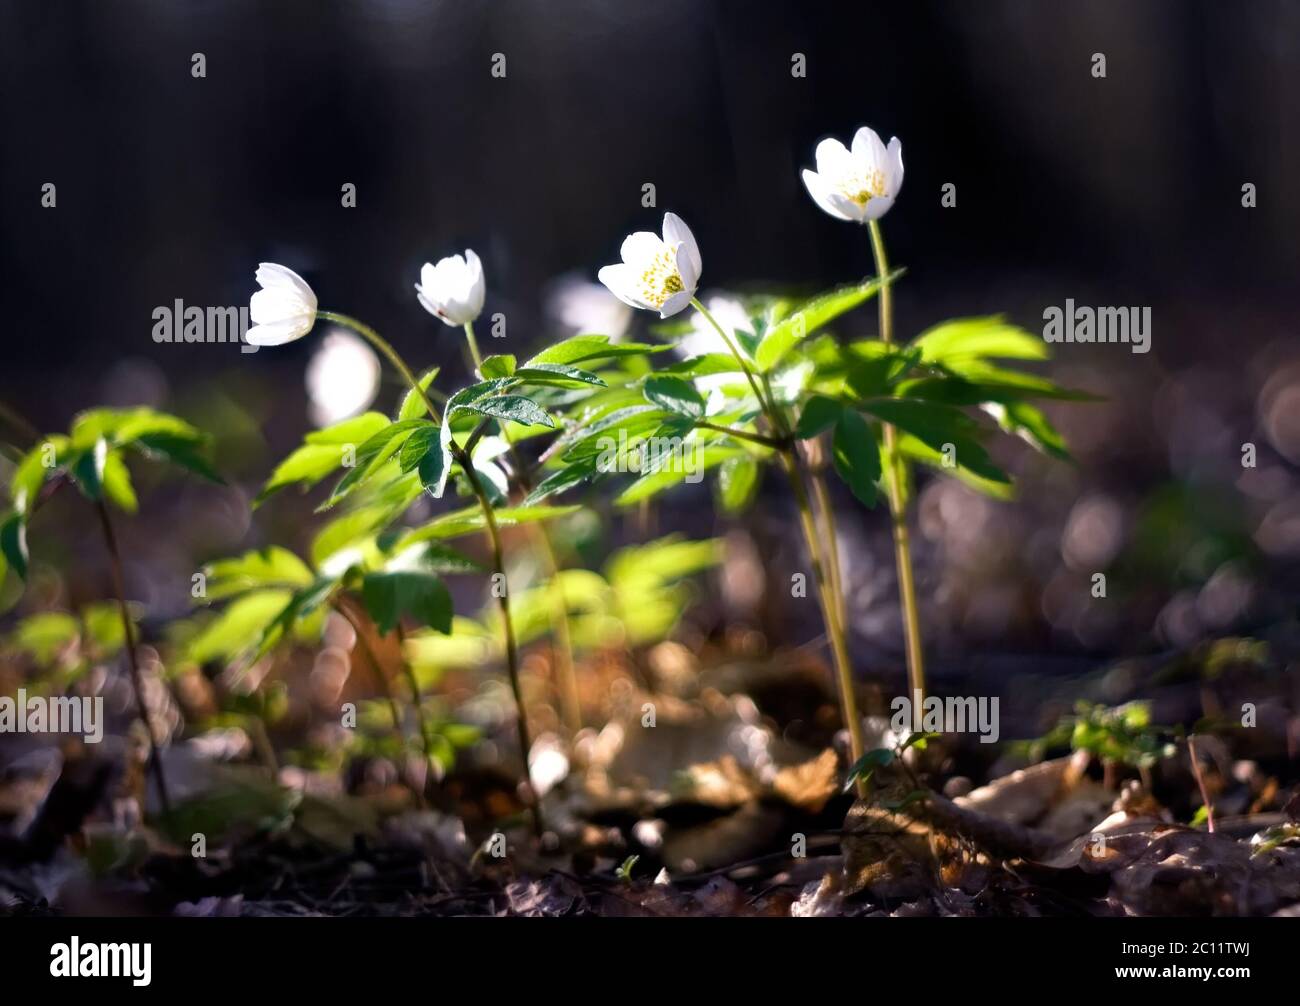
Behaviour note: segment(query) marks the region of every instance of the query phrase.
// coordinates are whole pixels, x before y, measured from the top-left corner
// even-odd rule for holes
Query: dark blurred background
[[[577,0],[2,3],[0,7],[0,298],[4,344],[0,396],[42,429],[60,429],[84,406],[145,401],[178,411],[241,443],[236,485],[223,496],[192,485],[168,495],[142,539],[170,559],[170,574],[135,572],[135,595],[181,606],[195,558],[275,537],[272,514],[251,525],[243,503],[309,424],[303,375],[314,341],[248,356],[229,345],[155,345],[151,335],[157,305],[246,305],[257,261],[282,261],[304,274],[326,307],[367,319],[417,363],[460,367],[460,337],[422,312],[411,290],[422,262],[473,246],[488,273],[487,311],[507,314],[506,351],[521,352],[553,333],[546,293],[563,273],[593,276],[630,229],[654,228],[666,208],[689,221],[703,250],[705,291],[776,282],[811,291],[871,272],[866,233],[821,214],[798,180],[818,138],[866,124],[903,140],[906,183],[884,226],[894,261],[909,268],[897,295],[899,331],[909,336],[946,317],[1001,312],[1036,332],[1048,304],[1151,306],[1154,348],[1142,357],[1121,346],[1060,346],[1052,374],[1108,396],[1106,404],[1049,408],[1077,450],[1077,467],[1045,462],[1012,443],[996,454],[1024,480],[1020,503],[989,503],[945,482],[925,482],[919,506],[921,585],[940,673],[979,652],[1024,652],[1067,660],[1185,645],[1223,632],[1291,632],[1300,545],[1300,350],[1295,303],[1300,237],[1300,2],[1202,3],[1157,0],[793,3]],[[898,622],[885,521],[845,500],[841,517],[862,666],[898,666]],[[770,564],[791,563],[788,504],[774,481],[749,527]],[[690,497],[668,507],[688,530],[709,534],[713,522]],[[1089,603],[1089,576],[1109,570],[1112,604]],[[872,335],[875,313],[859,311],[840,334]],[[203,499],[221,513],[201,519],[168,518]],[[1257,443],[1258,467],[1242,469],[1241,444]],[[57,184],[57,209],[41,208],[43,183]],[[656,185],[658,209],[641,208],[642,184]],[[357,208],[340,206],[341,185],[357,185]],[[507,78],[490,75],[493,53],[506,54]],[[1242,184],[1256,185],[1258,207],[1242,208]],[[207,78],[191,77],[192,54],[205,54]],[[957,185],[956,208],[939,203],[945,182]],[[806,55],[807,77],[791,76],[792,54]],[[1092,76],[1093,53],[1106,54],[1106,78]]]

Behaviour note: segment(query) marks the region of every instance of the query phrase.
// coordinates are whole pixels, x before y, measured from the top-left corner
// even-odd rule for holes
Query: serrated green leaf
[[[477,399],[456,407],[501,420],[507,420],[527,426],[536,425],[554,428],[555,422],[543,409],[530,399],[519,395],[499,395]]]
[[[570,365],[602,359],[648,354],[663,351],[669,347],[627,342],[611,343],[606,335],[584,334],[569,338],[549,347],[524,363],[523,368],[535,368],[541,364],[565,364]]]
[[[923,362],[942,364],[960,372],[965,363],[985,358],[998,358],[1040,360],[1048,358],[1050,352],[1046,343],[1040,338],[1014,325],[1008,324],[1001,315],[950,320],[925,331],[913,341],[912,346],[921,350]]]
[[[451,631],[452,601],[449,593],[439,577],[431,573],[408,571],[367,573],[362,579],[362,597],[368,613],[382,635],[389,633],[404,616],[412,619],[420,626],[427,626],[447,635]]]
[[[807,439],[818,435],[836,424],[844,410],[839,402],[821,395],[813,395],[806,402],[800,414],[794,433],[797,439]]]
[[[704,399],[694,385],[681,378],[663,375],[656,375],[646,379],[643,385],[643,392],[647,400],[663,409],[692,420],[703,417],[705,405]]]
[[[417,418],[428,418],[428,411],[422,396],[418,394],[412,389],[408,389],[404,395],[395,418],[398,421]],[[427,371],[417,379],[418,384],[426,392],[438,375],[440,368],[434,367]]]
[[[837,317],[858,306],[877,293],[882,283],[877,276],[861,283],[833,290],[813,298],[779,322],[767,329],[754,352],[755,362],[761,371],[767,372],[773,369],[796,344]],[[902,270],[896,270],[889,276],[890,282],[902,275]]]
[[[836,470],[858,499],[867,506],[874,506],[878,497],[876,485],[882,474],[880,450],[870,425],[856,411],[844,409],[835,425],[832,446],[833,463]]]
[[[485,380],[510,377],[514,374],[516,367],[516,356],[509,354],[487,356],[479,368],[479,375]]]
[[[753,457],[746,455],[740,455],[726,460],[720,464],[718,476],[719,500],[724,511],[732,515],[745,511],[752,502],[757,492],[759,483],[759,465]]]
[[[912,435],[942,455],[946,452],[953,457],[957,466],[963,468],[984,479],[997,482],[1010,482],[1009,477],[993,464],[986,451],[974,438],[978,433],[978,426],[972,419],[959,411],[944,404],[905,399],[879,399],[861,403],[862,409]]]
[[[521,368],[514,375],[528,384],[566,388],[605,387],[607,382],[594,373],[571,365],[555,363],[543,363]]]
[[[690,478],[694,481],[696,476],[740,453],[738,449],[708,444],[697,452],[692,450],[692,464],[674,464],[663,466],[643,474],[623,491],[614,501],[616,506],[625,507],[653,497],[680,484]]]
[[[255,589],[284,588],[298,589],[311,583],[315,577],[312,571],[298,556],[280,546],[268,546],[262,549],[250,551],[239,556],[212,561],[202,568],[206,579],[205,596],[208,602],[229,598]]]

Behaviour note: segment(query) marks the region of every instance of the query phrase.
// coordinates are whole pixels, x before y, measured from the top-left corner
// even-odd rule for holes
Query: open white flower
[[[420,304],[428,311],[450,326],[459,327],[473,322],[481,313],[485,297],[485,278],[480,260],[472,250],[467,249],[464,256],[456,255],[443,258],[435,265],[426,262],[421,269],[420,283],[415,285]]]
[[[245,335],[248,344],[256,346],[275,346],[294,341],[308,334],[315,323],[317,311],[317,299],[310,287],[298,274],[284,266],[271,263],[261,263],[254,277],[262,288],[254,293],[250,301],[250,318],[254,324]]]
[[[880,218],[890,209],[901,188],[904,175],[899,138],[893,137],[887,149],[873,129],[863,126],[855,133],[850,150],[839,139],[829,138],[822,140],[815,149],[816,171],[804,169],[802,178],[811,196],[826,213],[840,219],[864,223]]]
[[[688,226],[674,213],[665,213],[662,237],[650,232],[635,232],[627,237],[621,247],[622,263],[601,268],[597,277],[619,299],[636,308],[658,311],[663,319],[676,314],[689,304],[698,286],[702,267],[698,246]]]
[[[381,367],[379,358],[364,340],[342,329],[336,329],[327,333],[307,366],[305,380],[311,406],[311,417],[318,427],[328,426],[360,413],[374,401],[380,387]]]

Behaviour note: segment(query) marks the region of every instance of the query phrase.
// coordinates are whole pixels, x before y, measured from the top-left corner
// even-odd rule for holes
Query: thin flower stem
[[[827,563],[831,591],[837,603],[837,611],[841,624],[847,626],[848,618],[839,553],[836,520],[825,475],[825,466],[823,462],[810,466],[810,480],[813,490],[813,495],[822,518],[827,546]]]
[[[550,584],[547,595],[551,603],[551,622],[554,639],[552,650],[555,663],[557,692],[560,699],[562,717],[571,734],[576,734],[581,728],[580,704],[575,671],[567,603],[559,577],[559,567],[554,548],[547,531],[542,524],[534,524],[533,537],[538,546]],[[467,322],[464,328],[468,348],[476,370],[481,373],[483,360],[476,339],[472,322]],[[524,477],[525,468],[508,431],[505,421],[500,421],[501,436],[509,446],[520,478]],[[485,424],[480,424],[466,445],[466,452],[472,454],[473,446],[481,435]]]
[[[468,347],[475,369],[481,371],[483,360],[477,342],[473,327],[472,321],[465,323],[464,328]]]
[[[118,603],[124,634],[124,647],[126,651],[139,719],[146,732],[149,743],[149,758],[164,816],[169,816],[171,812],[170,800],[158,742],[154,732],[146,701],[143,680],[137,657],[134,631],[125,597],[123,570],[119,551],[111,520],[106,506],[102,499],[95,502],[110,560],[114,589]]]
[[[709,322],[722,338],[745,375],[770,425],[783,438],[778,453],[792,490],[800,516],[800,523],[812,564],[818,599],[832,652],[843,718],[850,737],[851,760],[855,763],[865,754],[865,741],[857,708],[852,667],[843,626],[839,617],[839,602],[832,594],[821,552],[819,534],[799,467],[797,454],[790,439],[784,418],[777,407],[769,385],[766,397],[755,375],[730,336],[697,298],[690,302]],[[857,793],[864,800],[867,794],[866,784],[858,778]]]
[[[439,414],[428,394],[405,362],[389,343],[385,340],[371,327],[350,316],[330,311],[317,311],[317,318],[334,322],[350,328],[369,342],[396,368],[412,390],[416,392],[424,403],[433,422],[439,425]]]
[[[1197,755],[1195,744],[1195,735],[1189,735],[1187,741],[1189,754],[1192,770],[1203,800],[1203,804],[1206,810],[1207,824],[1207,829],[1210,833],[1214,833],[1216,829],[1212,802],[1207,789]]]
[[[775,449],[783,449],[789,443],[786,439],[770,437],[747,431],[702,421],[696,421],[695,425],[701,428],[723,433],[736,438],[745,440]]]
[[[508,673],[517,708],[517,725],[534,829],[539,837],[543,834],[542,816],[532,785],[528,760],[531,747],[519,677],[518,655],[507,590],[503,589],[498,598],[502,616]],[[352,317],[334,312],[318,311],[317,317],[349,327],[369,342],[391,362],[424,403],[434,424],[440,425],[439,414],[427,393],[400,355],[373,329]],[[452,440],[451,450],[479,504],[484,516],[485,529],[493,559],[494,573],[499,576],[504,587],[505,575],[501,537],[492,505],[479,479],[468,454]]]
[[[923,651],[908,528],[903,495],[904,474],[899,454],[896,429],[892,424],[884,423],[881,428],[885,456],[887,493],[889,501],[901,606],[903,612],[910,698],[924,698],[926,686]],[[893,344],[892,286],[889,277],[889,267],[879,223],[873,219],[868,225],[877,274],[881,283],[878,300],[880,338],[886,345]]]

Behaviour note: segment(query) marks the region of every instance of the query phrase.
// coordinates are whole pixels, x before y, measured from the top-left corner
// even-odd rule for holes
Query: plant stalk
[[[137,713],[149,740],[149,759],[164,816],[170,816],[171,804],[158,742],[154,732],[146,701],[143,680],[137,657],[134,632],[125,596],[123,568],[118,547],[111,520],[105,504],[101,498],[95,502],[110,560],[113,582],[124,632],[124,644],[137,705]]]
[[[498,599],[502,616],[508,673],[517,708],[517,726],[534,829],[540,838],[544,831],[540,809],[532,783],[528,758],[531,748],[520,681],[517,647],[511,618],[508,591],[503,589]],[[334,312],[318,311],[316,316],[349,327],[369,342],[388,359],[422,400],[434,425],[440,425],[440,417],[428,394],[402,358],[374,329],[352,317]],[[500,533],[492,506],[468,455],[453,439],[451,449],[455,460],[459,463],[484,515],[485,528],[493,558],[494,572],[499,575],[504,586],[505,574]]]
[[[903,473],[898,449],[896,428],[886,422],[882,427],[887,495],[889,502],[901,607],[903,615],[910,696],[924,698],[926,686],[923,651],[905,502],[903,496]],[[878,221],[872,220],[868,224],[876,270],[880,280],[878,303],[880,338],[887,345],[893,344],[892,286],[889,277],[889,266]]]
[[[865,754],[865,744],[860,716],[857,709],[852,667],[843,626],[839,617],[839,602],[832,593],[821,551],[820,540],[809,498],[800,473],[797,454],[790,440],[784,420],[776,406],[774,398],[764,395],[754,374],[732,339],[698,299],[693,298],[691,303],[710,323],[719,334],[742,369],[770,425],[782,440],[778,451],[798,508],[801,527],[810,556],[819,604],[830,643],[840,699],[842,716],[850,737],[851,761],[855,763]],[[857,789],[860,799],[867,796],[866,783],[858,779]]]
[[[552,655],[562,718],[571,736],[581,729],[581,710],[569,621],[567,601],[559,575],[560,569],[556,553],[548,532],[543,524],[534,524],[532,534],[542,558],[545,571],[549,581],[548,596],[551,605]],[[464,326],[468,348],[476,370],[481,373],[483,360],[475,336],[472,322],[467,322]],[[525,468],[503,420],[500,424],[501,435],[510,448],[520,480],[526,479]],[[473,451],[467,443],[466,452]]]

